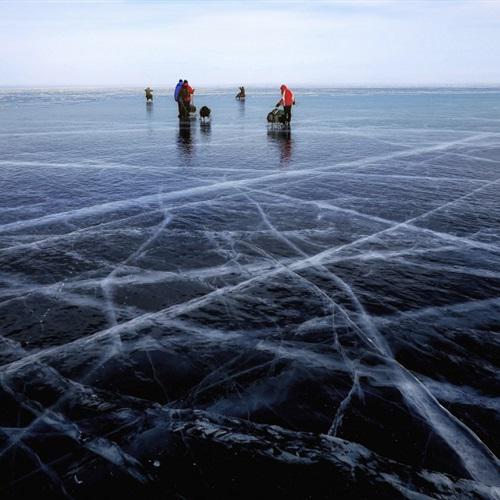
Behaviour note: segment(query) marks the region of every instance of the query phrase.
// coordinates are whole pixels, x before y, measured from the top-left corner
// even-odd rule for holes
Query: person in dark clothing
[[[146,101],[149,102],[149,101],[153,101],[153,90],[149,87],[148,86],[145,90]]]
[[[179,92],[178,104],[179,106],[179,116],[181,120],[185,120],[188,118],[189,114],[189,109],[186,107],[185,100],[187,97],[188,90],[183,87],[182,87]]]
[[[240,87],[239,88],[239,92],[236,96],[236,99],[242,100],[240,99],[245,99],[246,95],[245,94],[245,90],[243,86],[242,86]]]
[[[180,79],[175,88],[174,93],[174,98],[178,105],[178,113],[179,111],[178,117],[181,118],[182,114],[182,103],[179,98],[179,94],[182,88],[183,84],[183,79]]]

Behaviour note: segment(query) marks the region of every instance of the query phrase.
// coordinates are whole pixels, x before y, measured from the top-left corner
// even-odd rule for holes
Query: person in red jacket
[[[190,108],[191,102],[191,95],[194,93],[194,89],[190,86],[187,80],[184,80],[183,85],[179,93],[179,100],[182,104],[182,109],[181,118],[185,119],[189,117]]]
[[[291,110],[293,105],[295,105],[295,99],[294,94],[287,86],[283,84],[280,88],[281,92],[281,97],[280,101],[276,104],[276,108],[283,104],[285,115],[285,126],[289,126],[291,121],[292,115]]]

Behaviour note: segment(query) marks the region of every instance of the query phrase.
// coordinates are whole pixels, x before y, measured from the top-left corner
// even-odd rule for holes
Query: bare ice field
[[[199,89],[194,104],[212,108],[212,123],[202,127],[198,120],[180,127],[170,91],[156,91],[154,104],[146,106],[142,90],[0,90],[0,498],[100,498],[112,492],[116,498],[314,498],[500,498],[500,371],[500,89],[298,90],[291,131],[267,129],[265,118],[280,96],[276,90],[249,90],[246,102],[237,102],[232,91]]]

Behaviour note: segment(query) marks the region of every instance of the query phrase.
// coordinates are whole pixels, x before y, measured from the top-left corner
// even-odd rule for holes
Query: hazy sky
[[[180,77],[188,77],[195,85],[272,84],[287,82],[292,85],[318,85],[493,84],[500,84],[500,0],[308,0],[282,1],[260,0],[110,0],[106,1],[82,0],[0,0],[0,85],[170,85]]]

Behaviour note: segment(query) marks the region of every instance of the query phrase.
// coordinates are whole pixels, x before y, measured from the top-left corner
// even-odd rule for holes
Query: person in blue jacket
[[[178,117],[180,118],[182,114],[182,104],[179,98],[179,94],[183,86],[184,80],[180,79],[175,88],[174,94],[174,98],[175,100],[178,104],[178,110],[179,114]]]

